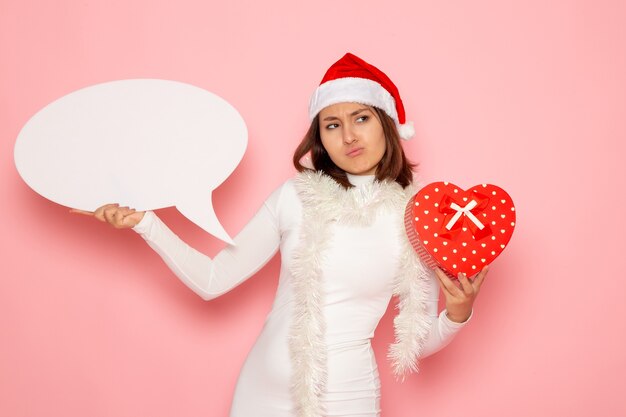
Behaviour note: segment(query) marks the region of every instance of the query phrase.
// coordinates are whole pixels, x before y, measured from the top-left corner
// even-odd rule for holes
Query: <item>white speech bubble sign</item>
[[[49,104],[33,116],[20,131],[14,149],[15,164],[20,176],[35,192],[52,201],[68,207],[92,211],[106,203],[117,203],[142,211],[174,206],[186,217],[209,233],[228,243],[233,243],[214,213],[211,194],[232,172],[242,159],[247,145],[247,130],[244,120],[234,107],[218,96],[201,88],[177,81],[150,79],[130,79],[103,83],[77,90]]]

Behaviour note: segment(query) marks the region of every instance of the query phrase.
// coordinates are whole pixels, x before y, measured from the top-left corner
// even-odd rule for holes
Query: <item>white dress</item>
[[[163,259],[176,275],[191,289],[204,299],[209,300],[224,294],[253,275],[280,250],[282,262],[276,298],[262,330],[243,367],[237,383],[231,410],[230,417],[295,417],[296,413],[291,388],[292,367],[288,342],[294,304],[292,268],[294,250],[300,242],[300,228],[302,220],[302,202],[296,191],[293,180],[289,180],[271,194],[253,218],[234,239],[236,245],[227,247],[212,259],[190,247],[176,236],[153,212],[147,212],[141,222],[134,228]],[[400,252],[398,213],[381,213],[370,225],[357,227],[338,223],[331,226],[331,238],[326,242],[321,269],[324,299],[321,308],[326,324],[324,341],[327,349],[327,380],[321,400],[325,416],[379,416],[380,385],[375,357],[370,343],[380,319],[385,312],[393,294],[393,282]],[[435,276],[431,275],[429,297],[427,304],[428,315],[433,322],[420,356],[427,356],[444,347],[465,324],[450,321],[443,311],[437,314],[439,289]],[[374,176],[348,176],[356,192],[372,184]]]

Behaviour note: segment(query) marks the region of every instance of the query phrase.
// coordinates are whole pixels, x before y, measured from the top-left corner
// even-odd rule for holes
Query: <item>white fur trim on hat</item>
[[[398,130],[399,136],[403,139],[407,140],[414,136],[415,132],[412,122],[407,122],[404,124],[400,124],[398,118],[395,101],[392,95],[383,87],[378,83],[369,79],[352,77],[346,77],[328,81],[319,86],[312,95],[309,106],[309,116],[311,120],[324,108],[334,104],[345,102],[350,102],[359,103],[379,108],[389,115],[394,121]]]
[[[384,111],[398,124],[398,119],[395,101],[391,94],[377,82],[364,78],[346,77],[328,81],[322,84],[316,89],[311,98],[309,108],[309,116],[311,120],[324,108],[334,104],[345,102],[352,102],[359,103],[380,108]]]

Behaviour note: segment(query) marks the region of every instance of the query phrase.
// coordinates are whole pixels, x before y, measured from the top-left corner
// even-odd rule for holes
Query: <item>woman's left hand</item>
[[[446,299],[446,305],[447,315],[450,320],[460,323],[464,322],[470,317],[474,302],[480,290],[481,286],[488,271],[487,265],[477,274],[473,280],[469,280],[465,274],[459,273],[457,282],[453,282],[439,267],[435,268],[435,272],[442,290]]]

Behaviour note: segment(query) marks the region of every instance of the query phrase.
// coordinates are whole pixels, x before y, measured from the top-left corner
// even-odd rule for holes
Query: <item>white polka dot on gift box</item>
[[[516,213],[512,198],[501,188],[491,184],[481,184],[465,190],[449,182],[435,182],[425,186],[408,202],[405,215],[405,224],[408,237],[415,250],[429,267],[439,266],[451,276],[456,277],[460,271],[471,277],[503,252],[509,242],[515,227]]]

